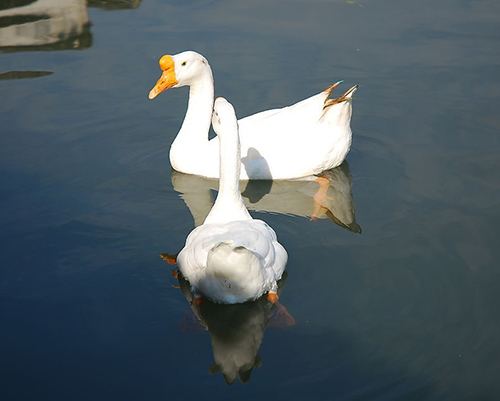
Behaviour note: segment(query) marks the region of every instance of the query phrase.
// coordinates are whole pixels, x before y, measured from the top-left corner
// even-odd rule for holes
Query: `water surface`
[[[131,1],[31,1],[13,0],[0,7],[0,245],[0,347],[2,400],[75,399],[238,399],[417,400],[492,400],[500,398],[499,256],[500,194],[499,176],[500,6],[494,0],[400,1],[212,1],[166,2],[155,0]],[[167,153],[182,121],[187,103],[187,89],[171,89],[151,102],[146,96],[159,77],[158,58],[189,49],[198,51],[210,59],[218,94],[233,102],[239,116],[294,103],[343,78],[342,90],[359,83],[352,123],[354,137],[348,163],[331,172],[331,205],[311,221],[312,186],[265,183],[242,188],[252,214],[270,223],[290,255],[280,300],[296,323],[284,320],[267,304],[239,310],[210,308],[193,312],[168,264],[157,255],[178,252],[190,230],[204,218],[218,183],[172,172]],[[229,386],[214,366],[213,336],[224,332],[229,316],[236,316],[235,328],[255,322],[262,339],[251,374]]]

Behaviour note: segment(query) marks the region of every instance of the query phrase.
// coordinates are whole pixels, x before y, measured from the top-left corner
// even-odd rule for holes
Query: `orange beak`
[[[175,67],[174,62],[172,56],[166,55],[160,59],[159,63],[160,67],[163,72],[160,78],[157,82],[153,89],[149,93],[149,99],[154,99],[157,95],[163,91],[168,89],[174,86],[178,83],[175,73]]]

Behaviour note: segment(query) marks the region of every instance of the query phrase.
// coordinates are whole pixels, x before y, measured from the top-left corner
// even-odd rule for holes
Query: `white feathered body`
[[[256,299],[268,292],[277,290],[276,283],[282,276],[287,260],[287,254],[284,248],[277,240],[274,230],[261,220],[245,220],[219,224],[215,223],[202,225],[193,230],[187,238],[185,246],[178,256],[177,261],[180,271],[193,287],[204,295],[216,302],[223,303],[239,303]]]
[[[352,113],[352,98],[358,86],[353,87],[336,99],[329,99],[331,93],[340,82],[330,86],[320,93],[287,107],[264,111],[239,120],[239,132],[241,144],[241,161],[240,180],[254,179],[265,180],[292,179],[310,176],[340,165],[349,151],[352,140],[350,124]],[[213,108],[214,84],[212,72],[207,60],[197,52],[188,51],[172,56],[165,56],[159,61],[163,72],[162,76],[150,93],[150,98],[156,97],[158,93],[171,87],[190,86],[190,91],[188,108],[181,128],[171,147],[170,160],[172,166],[176,171],[212,178],[219,178],[219,138],[208,139],[210,120]]]
[[[215,203],[203,224],[192,231],[187,238],[185,246],[178,255],[177,262],[182,275],[191,283],[193,293],[202,294],[216,302],[223,303],[239,303],[256,299],[269,292],[277,294],[277,282],[281,277],[287,262],[287,254],[283,246],[279,244],[274,230],[261,220],[254,220],[249,213],[242,199],[239,185],[240,169],[240,146],[238,132],[238,125],[233,107],[225,99],[219,98],[215,101],[213,124],[219,138],[220,171],[219,192]]]
[[[307,177],[338,166],[342,163],[349,151],[352,141],[352,133],[350,125],[352,113],[352,98],[323,109],[325,102],[328,98],[328,92],[324,91],[289,107],[261,112],[238,121],[241,146],[241,163],[240,180],[255,179],[285,179]],[[182,137],[178,136],[171,149],[170,158],[172,166],[175,170],[212,178],[219,178],[219,139],[216,135],[213,139],[199,142],[191,141],[182,141]]]

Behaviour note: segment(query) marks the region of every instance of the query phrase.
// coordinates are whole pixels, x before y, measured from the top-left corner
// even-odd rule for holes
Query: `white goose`
[[[240,179],[291,179],[311,176],[340,165],[350,149],[352,138],[350,123],[352,112],[352,97],[358,86],[351,88],[341,96],[335,99],[329,99],[330,93],[341,81],[330,86],[320,93],[288,107],[264,111],[239,120],[242,161],[243,167],[240,172]],[[165,55],[158,61],[163,73],[149,94],[151,100],[161,92],[172,87],[190,86],[188,108],[181,128],[171,147],[170,154],[171,165],[176,171],[212,178],[219,178],[218,137],[208,140],[214,95],[214,83],[211,69],[207,60],[201,55],[192,51],[186,51],[173,56]]]
[[[277,299],[277,282],[281,277],[287,261],[287,254],[282,245],[277,242],[276,232],[263,221],[252,219],[242,199],[239,187],[240,165],[240,148],[236,116],[232,105],[222,98],[216,98],[212,123],[219,138],[220,150],[220,175],[219,192],[215,203],[203,224],[192,231],[187,238],[185,246],[177,256],[177,264],[182,275],[189,281],[195,296],[199,298],[203,295],[218,303],[240,303],[258,298],[268,292],[268,298],[275,303]]]

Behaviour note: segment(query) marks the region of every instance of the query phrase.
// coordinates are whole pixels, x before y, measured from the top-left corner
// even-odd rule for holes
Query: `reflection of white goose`
[[[322,173],[320,180],[247,181],[246,187],[242,192],[243,200],[248,209],[261,212],[268,212],[322,219],[328,218],[340,226],[356,233],[361,233],[361,228],[357,223],[355,217],[355,210],[351,188],[351,177],[348,164],[344,162],[340,167]],[[181,194],[195,221],[195,226],[202,224],[209,212],[214,202],[212,192],[218,189],[218,180],[180,173],[174,170],[171,177],[174,189]]]
[[[178,255],[177,261],[180,271],[189,282],[194,290],[217,302],[224,303],[238,303],[257,298],[268,292],[271,298],[276,297],[277,283],[284,270],[287,260],[287,252],[277,241],[275,231],[262,221],[252,219],[242,200],[239,188],[240,150],[238,135],[238,125],[233,107],[224,99],[218,98],[215,103],[213,126],[220,139],[220,188],[216,202],[202,225],[194,229],[188,236],[185,246]]]
[[[58,0],[40,0],[31,2],[21,2],[21,6],[15,6],[0,10],[0,19],[11,21],[0,29],[0,47],[42,47],[54,45],[70,41],[65,45],[69,48],[77,48],[86,47],[80,38],[88,34],[89,21],[86,0],[66,0],[62,2]]]
[[[352,111],[351,100],[357,86],[353,87],[337,99],[328,99],[337,82],[320,93],[288,107],[264,111],[239,120],[242,160],[241,179],[288,179],[310,176],[340,165],[345,158],[350,148],[352,137],[350,125]],[[166,55],[161,58],[160,65],[163,72],[155,87],[150,91],[149,98],[154,98],[162,91],[172,87],[190,86],[188,110],[181,128],[171,148],[170,159],[173,168],[181,172],[214,178],[219,176],[218,157],[218,137],[208,140],[208,135],[213,104],[214,88],[212,72],[207,60],[196,52],[188,51],[172,56]]]
[[[258,354],[264,335],[265,328],[272,322],[278,326],[290,326],[296,323],[281,304],[271,302],[264,297],[259,298],[258,300],[241,304],[227,305],[213,303],[207,300],[203,302],[194,302],[189,283],[179,276],[180,287],[183,294],[190,303],[191,307],[199,322],[210,334],[214,358],[214,362],[210,368],[210,374],[222,373],[227,384],[233,384],[238,376],[242,383],[248,382],[252,371],[254,367],[260,367],[261,359]],[[278,294],[281,295],[286,279],[286,272],[278,282]]]

